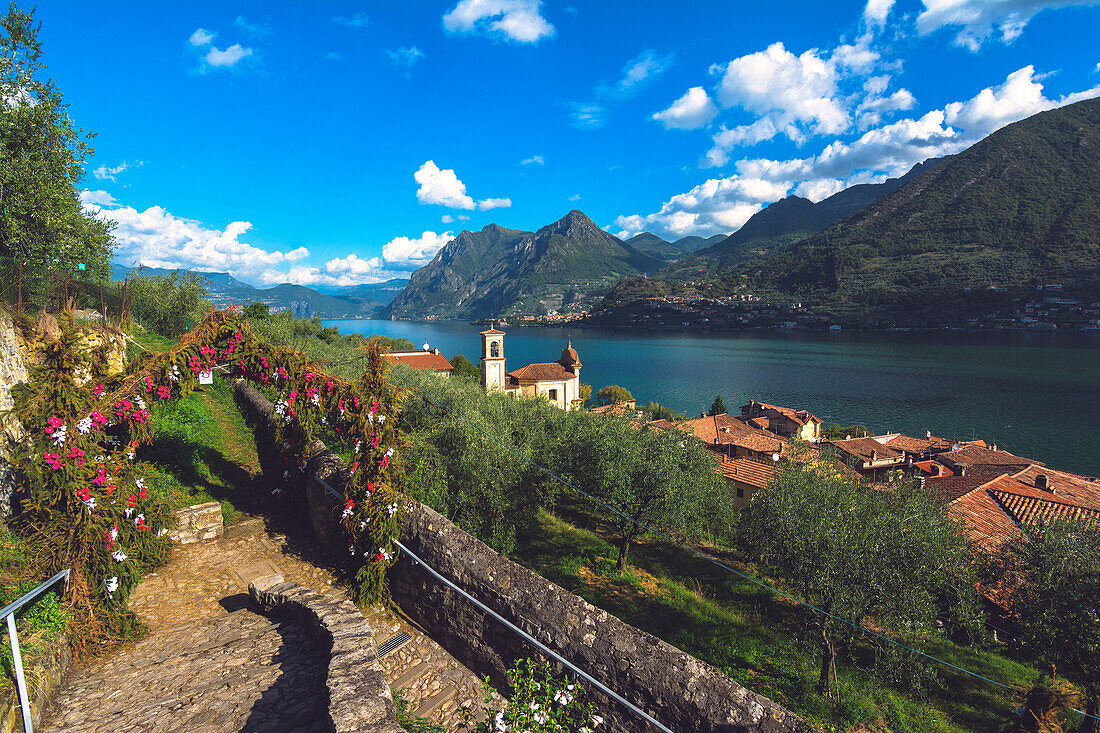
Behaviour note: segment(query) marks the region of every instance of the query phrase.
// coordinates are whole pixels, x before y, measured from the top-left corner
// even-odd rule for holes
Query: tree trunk
[[[825,624],[822,624],[822,649],[823,659],[817,689],[817,695],[828,695],[830,687],[830,677],[834,672],[836,653],[834,645],[827,635]]]
[[[629,536],[624,536],[620,542],[616,564],[616,569],[621,572],[625,567],[631,541]]]
[[[1100,733],[1100,722],[1096,718],[1100,713],[1100,685],[1091,685],[1086,688],[1087,703],[1085,711],[1089,717],[1085,717],[1079,730],[1082,733]]]

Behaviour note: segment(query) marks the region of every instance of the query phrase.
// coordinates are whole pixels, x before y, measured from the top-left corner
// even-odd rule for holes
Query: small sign
[[[204,371],[198,373],[198,385],[213,385],[213,371]]]

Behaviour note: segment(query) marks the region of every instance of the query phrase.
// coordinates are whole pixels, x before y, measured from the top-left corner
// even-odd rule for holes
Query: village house
[[[481,375],[483,387],[488,391],[499,391],[516,396],[541,396],[563,410],[575,409],[581,406],[579,373],[582,365],[577,352],[569,342],[556,362],[530,364],[510,372],[506,372],[504,350],[504,332],[494,328],[479,333],[482,339]]]
[[[393,366],[404,366],[412,369],[432,371],[440,375],[449,376],[454,368],[443,355],[438,348],[431,349],[427,343],[419,350],[390,352],[382,353],[382,358]]]
[[[888,446],[877,437],[863,437],[840,440],[827,440],[826,444],[836,449],[838,458],[851,468],[873,482],[881,480],[891,472],[907,468],[909,460],[905,452]]]
[[[785,438],[796,437],[813,442],[820,440],[821,436],[822,421],[808,411],[776,406],[751,400],[749,404],[741,406],[740,420],[752,426],[775,434]]]

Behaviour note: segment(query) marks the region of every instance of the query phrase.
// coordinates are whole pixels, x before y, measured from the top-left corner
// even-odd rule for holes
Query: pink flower
[[[92,484],[99,487],[105,486],[107,482],[106,473],[106,467],[102,465],[99,465],[97,476],[92,480]]]
[[[74,448],[66,454],[66,458],[75,458],[77,467],[82,466],[85,462],[85,456],[84,451],[78,448]]]
[[[62,465],[60,455],[46,452],[44,454],[44,461],[54,470],[60,469]]]
[[[104,385],[100,384],[95,387],[92,394],[96,397],[99,397],[105,394],[106,391]]]
[[[167,386],[163,386],[158,387],[157,394],[159,399],[165,399],[169,398],[170,394],[170,390]]]
[[[51,435],[65,422],[59,418],[51,416],[47,420],[47,425],[44,432],[48,435]]]

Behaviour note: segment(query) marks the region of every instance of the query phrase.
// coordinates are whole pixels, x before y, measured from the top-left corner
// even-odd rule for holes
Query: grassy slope
[[[909,694],[890,688],[850,662],[839,662],[839,690],[832,700],[820,698],[814,691],[819,668],[814,651],[803,647],[792,632],[807,621],[806,613],[774,594],[667,543],[647,539],[631,554],[634,566],[619,574],[614,568],[615,549],[601,520],[573,504],[559,511],[584,529],[544,511],[531,531],[520,534],[515,560],[626,621],[720,668],[738,682],[837,732],[851,729],[956,733],[993,730],[1014,711],[1013,694],[941,667],[938,682],[931,682],[923,693]],[[925,652],[1008,684],[1025,684],[1038,673],[1001,656],[955,645],[942,637],[908,639]],[[707,551],[759,578],[761,570],[745,565],[734,551],[711,547]]]

